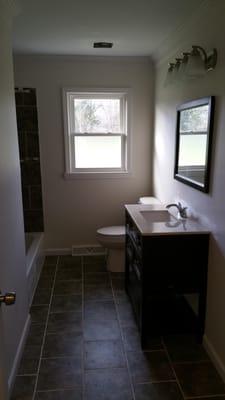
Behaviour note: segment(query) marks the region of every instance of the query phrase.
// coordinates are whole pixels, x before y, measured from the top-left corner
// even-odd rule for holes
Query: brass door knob
[[[16,300],[16,293],[14,292],[9,292],[4,294],[6,295],[2,295],[0,291],[0,306],[3,303],[8,306],[14,304]]]

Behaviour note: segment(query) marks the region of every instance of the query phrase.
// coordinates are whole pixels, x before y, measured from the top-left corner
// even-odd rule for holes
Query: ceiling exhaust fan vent
[[[93,47],[96,48],[111,48],[113,47],[113,43],[109,42],[94,42]]]

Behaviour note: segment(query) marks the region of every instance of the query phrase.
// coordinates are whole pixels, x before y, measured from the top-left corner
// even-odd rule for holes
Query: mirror
[[[213,116],[214,112],[215,98],[212,96],[185,103],[177,108],[177,114],[176,141],[175,164],[174,178],[184,183],[204,192],[208,192],[209,188],[210,156],[211,150],[213,123]]]

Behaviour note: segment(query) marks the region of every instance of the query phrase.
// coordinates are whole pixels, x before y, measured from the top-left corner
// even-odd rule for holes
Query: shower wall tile
[[[25,88],[24,87],[23,94],[23,104],[26,105],[31,105],[36,106],[36,91],[35,89]]]
[[[43,232],[44,228],[43,223],[43,216],[41,215],[40,210],[24,210],[24,218],[25,232]]]
[[[23,204],[23,208],[24,210],[28,210],[30,207],[30,202],[29,191],[29,187],[27,186],[22,186],[22,194]]]
[[[40,186],[30,186],[30,204],[32,209],[42,209],[42,199],[41,190]]]
[[[15,96],[16,106],[19,106],[24,104],[23,102],[24,96],[23,91],[19,91],[16,87],[15,92]]]
[[[24,159],[26,156],[26,133],[20,130],[19,129],[18,133],[19,149],[20,159]]]
[[[37,111],[36,106],[23,106],[22,109],[22,122],[23,130],[28,131],[37,131],[38,129]]]
[[[27,154],[29,154],[29,157],[34,158],[39,158],[40,154],[39,153],[39,139],[38,132],[36,131],[34,132],[27,132],[26,135],[27,150]]]
[[[39,146],[38,119],[36,96],[36,90],[28,88],[16,88],[15,91],[17,121],[20,159],[21,171],[24,218],[25,231],[30,232],[38,232],[43,231],[44,227],[43,218],[42,191],[41,182],[40,157]]]

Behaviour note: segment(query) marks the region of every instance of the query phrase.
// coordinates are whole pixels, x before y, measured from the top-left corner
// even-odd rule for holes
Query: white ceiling
[[[172,34],[187,21],[205,0],[82,0],[20,0],[21,12],[15,19],[13,40],[15,53],[26,54],[76,55],[129,56],[152,56],[159,46]],[[93,49],[93,41],[109,41],[114,43],[113,49]]]

